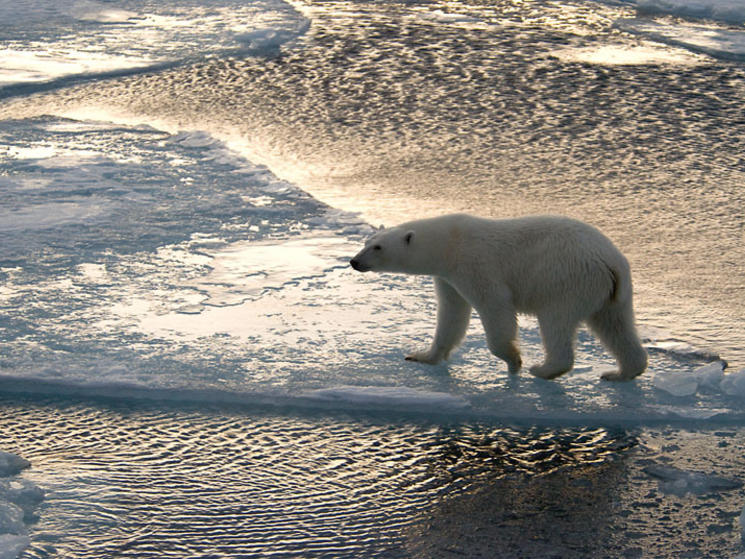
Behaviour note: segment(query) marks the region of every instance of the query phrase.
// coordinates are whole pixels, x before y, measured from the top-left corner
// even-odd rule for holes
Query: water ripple
[[[153,406],[131,408],[124,405],[93,407],[68,402],[46,403],[37,401],[20,404],[5,402],[1,428],[8,438],[16,441],[33,464],[32,476],[49,493],[28,556],[117,557],[209,556],[214,557],[285,556],[386,557],[405,556],[405,528],[422,517],[439,500],[484,486],[507,476],[543,476],[562,469],[591,468],[623,458],[624,449],[635,446],[634,437],[598,429],[520,430],[478,424],[445,426],[422,423],[390,423],[372,418],[286,416],[160,409]]]

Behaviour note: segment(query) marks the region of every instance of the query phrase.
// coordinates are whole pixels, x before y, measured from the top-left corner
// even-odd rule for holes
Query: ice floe
[[[89,79],[104,75],[121,75],[170,66],[212,54],[249,51],[253,54],[272,54],[284,43],[304,34],[310,25],[293,7],[281,0],[262,0],[248,4],[234,0],[216,1],[207,6],[183,4],[169,7],[153,3],[124,9],[96,0],[64,0],[54,3],[31,0],[23,3],[22,9],[10,2],[0,2],[0,20],[8,38],[0,51],[0,96],[6,86],[12,95],[20,85],[30,92],[37,84],[72,79]],[[75,32],[60,33],[59,29],[74,29]]]
[[[33,509],[44,499],[44,492],[32,482],[18,477],[19,473],[30,466],[30,462],[15,454],[0,450],[0,559],[15,559],[31,544],[26,523],[33,517]]]
[[[24,469],[28,468],[30,464],[28,461],[21,457],[11,453],[0,451],[0,477],[6,477],[18,474]]]
[[[30,538],[24,535],[4,534],[0,534],[0,559],[16,559],[30,544]]]
[[[677,370],[670,370],[658,372],[653,378],[652,383],[654,387],[665,392],[678,397],[691,396],[695,394],[702,388],[706,388],[714,390],[719,390],[724,378],[724,369],[726,365],[723,361],[716,361],[697,368],[689,372]]]
[[[745,369],[724,375],[721,381],[720,385],[721,391],[730,396],[745,397]]]

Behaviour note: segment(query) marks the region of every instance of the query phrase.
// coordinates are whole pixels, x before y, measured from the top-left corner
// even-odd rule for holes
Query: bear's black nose
[[[359,262],[355,259],[351,259],[353,260],[350,260],[350,264],[355,270],[360,271],[360,266]]]

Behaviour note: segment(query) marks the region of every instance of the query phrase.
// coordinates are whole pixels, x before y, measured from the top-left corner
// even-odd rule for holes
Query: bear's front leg
[[[433,348],[428,349],[430,350],[411,353],[405,357],[405,360],[427,364],[434,365],[442,361],[445,357],[442,353]]]
[[[427,351],[415,352],[406,356],[406,360],[430,364],[436,364],[449,357],[450,353],[458,346],[464,337],[467,329],[471,313],[471,305],[449,284],[441,278],[435,278],[434,282],[438,304],[436,332],[431,346]]]
[[[522,359],[516,343],[517,327],[516,311],[507,298],[496,300],[491,307],[486,307],[482,313],[478,308],[481,317],[487,339],[487,344],[492,354],[505,361],[508,367],[508,372],[512,374],[518,373],[522,366]]]

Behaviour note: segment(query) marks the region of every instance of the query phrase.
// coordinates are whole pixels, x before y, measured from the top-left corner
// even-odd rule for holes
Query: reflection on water
[[[571,48],[555,50],[553,54],[564,61],[604,65],[641,65],[650,64],[655,65],[672,63],[673,64],[694,64],[703,63],[704,58],[681,49],[673,49],[650,43],[630,46],[626,45],[606,45],[582,48]]]
[[[473,491],[440,501],[423,520],[407,527],[408,541],[413,556],[434,558],[460,556],[469,557],[536,557],[584,558],[599,557],[638,557],[639,545],[618,533],[617,512],[628,473],[623,460],[597,464],[579,465],[573,469],[537,477],[510,477],[496,480]]]
[[[33,528],[29,557],[242,557],[277,555],[285,557],[555,557],[640,557],[640,550],[662,558],[694,551],[697,557],[732,557],[740,544],[734,522],[742,507],[742,491],[715,487],[707,494],[677,496],[659,489],[658,480],[646,473],[648,464],[666,464],[670,467],[732,476],[745,449],[745,439],[739,429],[690,431],[662,428],[629,432],[590,428],[509,427],[471,422],[464,424],[370,414],[302,414],[250,409],[145,404],[2,398],[1,430],[6,436],[6,450],[20,453],[33,463],[25,476],[47,491]]]

